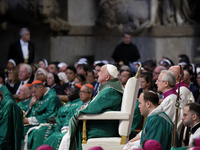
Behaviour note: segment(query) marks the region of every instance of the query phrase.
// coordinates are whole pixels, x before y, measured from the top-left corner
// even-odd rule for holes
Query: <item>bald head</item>
[[[159,75],[162,70],[167,70],[167,68],[163,66],[158,66],[154,69],[153,74],[153,80],[157,80]]]
[[[181,66],[171,66],[168,70],[173,72],[176,76],[176,83],[179,82],[179,81],[180,72],[182,77],[180,78],[183,79],[183,75],[184,77],[183,73],[184,72],[179,70],[181,69],[183,69],[179,67]]]
[[[20,88],[18,93],[20,101],[21,100],[25,100],[31,97],[31,92],[28,86],[26,85],[22,85]]]

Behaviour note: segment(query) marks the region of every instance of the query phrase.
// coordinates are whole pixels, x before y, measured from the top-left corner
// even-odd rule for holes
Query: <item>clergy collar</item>
[[[82,105],[86,105],[90,103],[91,100],[90,100],[87,102],[82,104]]]
[[[194,126],[191,128],[191,133],[194,134],[199,127],[200,129],[200,122],[198,123]]]
[[[174,88],[172,88],[167,91],[163,93],[164,97],[164,99],[170,95],[173,94],[177,95],[177,94]]]

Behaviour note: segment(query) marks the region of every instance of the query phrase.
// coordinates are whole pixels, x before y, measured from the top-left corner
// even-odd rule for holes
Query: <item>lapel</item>
[[[23,56],[21,45],[19,40],[18,43],[17,47],[19,51],[19,54],[22,59],[24,59]]]
[[[29,41],[28,44],[28,48],[29,54],[29,56],[32,50],[32,47]],[[30,58],[31,57],[29,57],[29,58]]]

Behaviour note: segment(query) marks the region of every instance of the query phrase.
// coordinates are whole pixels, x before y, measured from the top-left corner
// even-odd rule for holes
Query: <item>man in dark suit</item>
[[[116,62],[120,65],[121,63],[125,63],[137,61],[140,57],[140,54],[139,54],[137,46],[131,42],[131,34],[127,32],[124,32],[122,35],[122,42],[116,46],[116,47],[111,57],[113,58],[115,62]]]
[[[77,71],[75,67],[71,66],[68,66],[66,72],[67,77],[69,81],[69,82],[62,85],[61,88],[61,95],[66,95],[66,94],[68,90],[69,89],[75,85],[75,81],[74,80],[77,75]]]
[[[200,93],[199,94],[199,89],[193,84],[191,80],[192,80],[193,75],[193,71],[190,69],[186,67],[185,69],[184,67],[184,80],[186,84],[187,84],[193,95],[195,99],[195,103],[197,101]]]
[[[20,40],[17,41],[10,45],[8,55],[8,60],[11,59],[16,59],[18,63],[26,63],[30,64],[34,62],[35,49],[34,44],[30,42],[30,31],[26,28],[21,28],[19,32]]]
[[[18,87],[16,90],[16,94],[18,94],[20,87],[25,84],[29,84],[32,83],[33,79],[32,78],[32,69],[30,65],[28,64],[23,63],[23,64],[20,65],[19,70],[18,76],[19,80],[16,84]]]

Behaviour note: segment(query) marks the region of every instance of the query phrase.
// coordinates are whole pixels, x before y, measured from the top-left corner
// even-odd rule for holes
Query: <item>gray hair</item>
[[[94,92],[91,88],[86,85],[81,86],[84,87],[88,88],[87,89],[87,92],[90,93],[92,93],[92,98],[93,96],[93,92]]]
[[[26,68],[28,73],[31,74],[32,74],[32,69],[30,65],[23,63],[25,64],[21,64],[20,67],[25,67]]]
[[[168,81],[170,87],[175,87],[176,85],[176,76],[172,71],[166,70],[162,70],[161,73],[163,73],[162,80],[164,81]]]
[[[20,37],[26,32],[24,31],[29,31],[29,29],[24,27],[25,28],[21,28],[19,31],[19,35]]]

